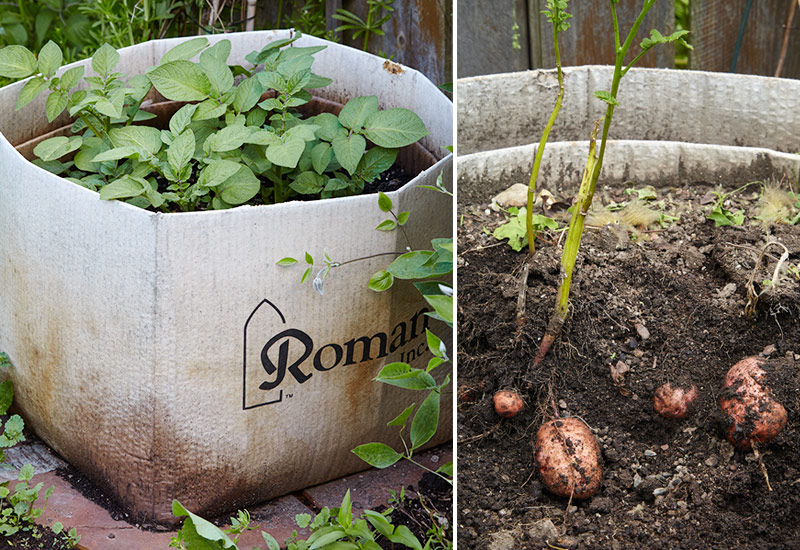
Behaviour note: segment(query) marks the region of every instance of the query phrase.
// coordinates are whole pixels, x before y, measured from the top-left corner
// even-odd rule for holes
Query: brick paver
[[[288,495],[249,509],[254,524],[270,533],[282,544],[295,527],[294,516],[300,513],[315,513],[310,507],[338,506],[349,487],[355,513],[386,504],[390,489],[399,490],[402,486],[416,485],[425,471],[405,460],[393,466],[382,470],[371,469],[307,489],[299,493],[300,498],[294,495]],[[55,488],[43,516],[37,521],[43,525],[52,525],[56,520],[69,527],[75,527],[81,536],[80,547],[85,550],[166,550],[173,532],[153,532],[141,530],[126,522],[113,520],[105,509],[84,497],[66,481],[52,471],[37,474],[33,479],[33,483],[43,482],[46,489],[53,484]],[[453,457],[449,447],[441,447],[421,454],[416,459],[427,467],[434,470]],[[240,549],[250,550],[253,546],[266,547],[259,530],[244,533],[239,542]]]

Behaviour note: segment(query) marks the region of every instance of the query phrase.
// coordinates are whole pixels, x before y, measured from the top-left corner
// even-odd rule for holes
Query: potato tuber
[[[593,434],[584,422],[574,417],[560,419],[554,419],[542,425],[536,435],[535,457],[540,477],[546,488],[552,493],[558,496],[577,499],[585,499],[594,495],[599,488],[602,480],[602,469],[600,463],[600,449]]]
[[[697,397],[697,389],[695,385],[691,385],[688,389],[678,386],[674,386],[670,383],[665,383],[656,390],[653,398],[655,411],[664,418],[673,419],[683,419],[688,417],[692,413],[694,404]]]
[[[495,393],[493,400],[496,413],[503,418],[510,418],[516,416],[524,407],[523,401],[517,393],[509,390],[502,390]]]
[[[762,367],[763,360],[757,357],[748,357],[738,362],[728,371],[720,401],[720,405],[727,418],[728,438],[733,445],[742,449],[750,449],[754,443],[766,443],[775,438],[787,424],[787,414],[785,408],[773,398],[771,389],[766,383],[766,373]]]

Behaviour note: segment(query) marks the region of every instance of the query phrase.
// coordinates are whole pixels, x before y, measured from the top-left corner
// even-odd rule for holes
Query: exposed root
[[[531,369],[536,369],[541,363],[559,334],[566,318],[566,316],[557,311],[556,311],[551,318],[536,354],[531,365]]]
[[[515,338],[519,340],[525,321],[526,299],[527,284],[529,273],[529,263],[526,262],[522,270],[519,283],[519,290],[517,299],[516,322],[516,333]]]
[[[758,462],[765,479],[767,487],[769,492],[772,492],[773,490],[771,487],[768,474],[763,461],[762,457],[758,451],[757,446],[753,442],[752,447],[755,457]]]

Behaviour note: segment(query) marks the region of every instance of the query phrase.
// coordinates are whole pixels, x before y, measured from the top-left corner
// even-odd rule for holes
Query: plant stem
[[[555,105],[545,128],[540,139],[539,145],[536,149],[533,165],[528,188],[526,219],[526,226],[529,251],[532,256],[535,252],[535,236],[532,222],[534,197],[539,170],[548,137],[561,108],[564,95],[563,75],[558,44],[558,18],[554,16],[553,21],[555,60],[556,58],[557,77],[559,85],[559,90]]]
[[[590,150],[578,195],[574,203],[567,236],[562,255],[561,281],[558,289],[556,307],[530,368],[536,368],[542,361],[558,335],[566,319],[569,305],[569,295],[573,273],[585,223],[585,218],[591,206],[596,186],[601,170],[609,131],[621,80],[633,63],[623,69],[624,59],[647,13],[657,0],[646,0],[636,20],[621,46],[618,20],[616,12],[615,0],[609,0],[613,20],[616,51],[616,59],[610,94],[613,101],[608,103],[603,121],[603,127],[599,152],[595,149],[599,120],[595,125],[590,138]],[[637,56],[634,62],[641,57]]]
[[[93,133],[96,137],[102,137],[101,133],[97,131],[97,130],[90,122],[83,112],[79,112],[78,115],[79,117]]]

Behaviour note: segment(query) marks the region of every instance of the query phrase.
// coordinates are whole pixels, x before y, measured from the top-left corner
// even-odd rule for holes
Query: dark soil
[[[759,191],[754,186],[735,196],[727,208],[747,210],[745,226],[717,228],[705,217],[711,207],[710,185],[694,183],[686,189],[659,189],[658,198],[679,221],[666,229],[632,234],[619,227],[589,228],[584,235],[572,287],[570,315],[555,345],[537,370],[529,367],[554,307],[560,269],[559,234],[541,234],[533,258],[496,242],[484,229],[493,230],[504,217],[482,205],[460,206],[458,332],[458,540],[460,549],[529,549],[552,548],[622,549],[800,549],[800,280],[785,271],[778,287],[760,296],[752,316],[745,315],[747,283],[767,239],[778,240],[789,249],[788,265],[800,265],[800,227],[780,224],[767,230],[751,223],[756,211]],[[532,444],[539,426],[554,415],[547,395],[550,385],[559,416],[580,416],[592,429],[602,451],[604,478],[600,491],[591,499],[570,502],[550,495],[536,476]],[[726,438],[726,424],[718,404],[726,371],[742,357],[768,355],[768,381],[774,396],[786,408],[789,423],[776,439],[759,447],[772,492],[752,451],[735,450]],[[665,382],[696,384],[699,394],[694,414],[685,420],[664,420],[653,411],[653,391]],[[492,408],[493,392],[511,388],[520,392],[527,405],[518,417],[501,421]],[[753,281],[756,293],[766,287],[783,249],[770,246]],[[529,260],[524,319],[518,332],[515,321],[522,266]],[[605,203],[631,200],[620,189],[594,199]],[[622,361],[629,369],[615,385],[610,372]]]
[[[390,520],[393,526],[405,525],[417,538],[424,546],[429,536],[433,535],[431,529],[437,524],[441,529],[439,542],[453,541],[453,487],[437,475],[430,473],[424,473],[416,490],[411,485],[405,488],[405,498],[393,503],[393,510]],[[384,550],[395,550],[390,541],[384,539],[379,542]],[[434,542],[430,547],[435,550],[444,547],[435,543],[438,539],[434,538]]]
[[[56,534],[48,528],[36,525],[33,529],[26,531],[19,531],[13,535],[0,539],[0,547],[17,550],[37,549],[56,550],[66,550],[75,548],[70,542],[68,537],[64,532]]]

